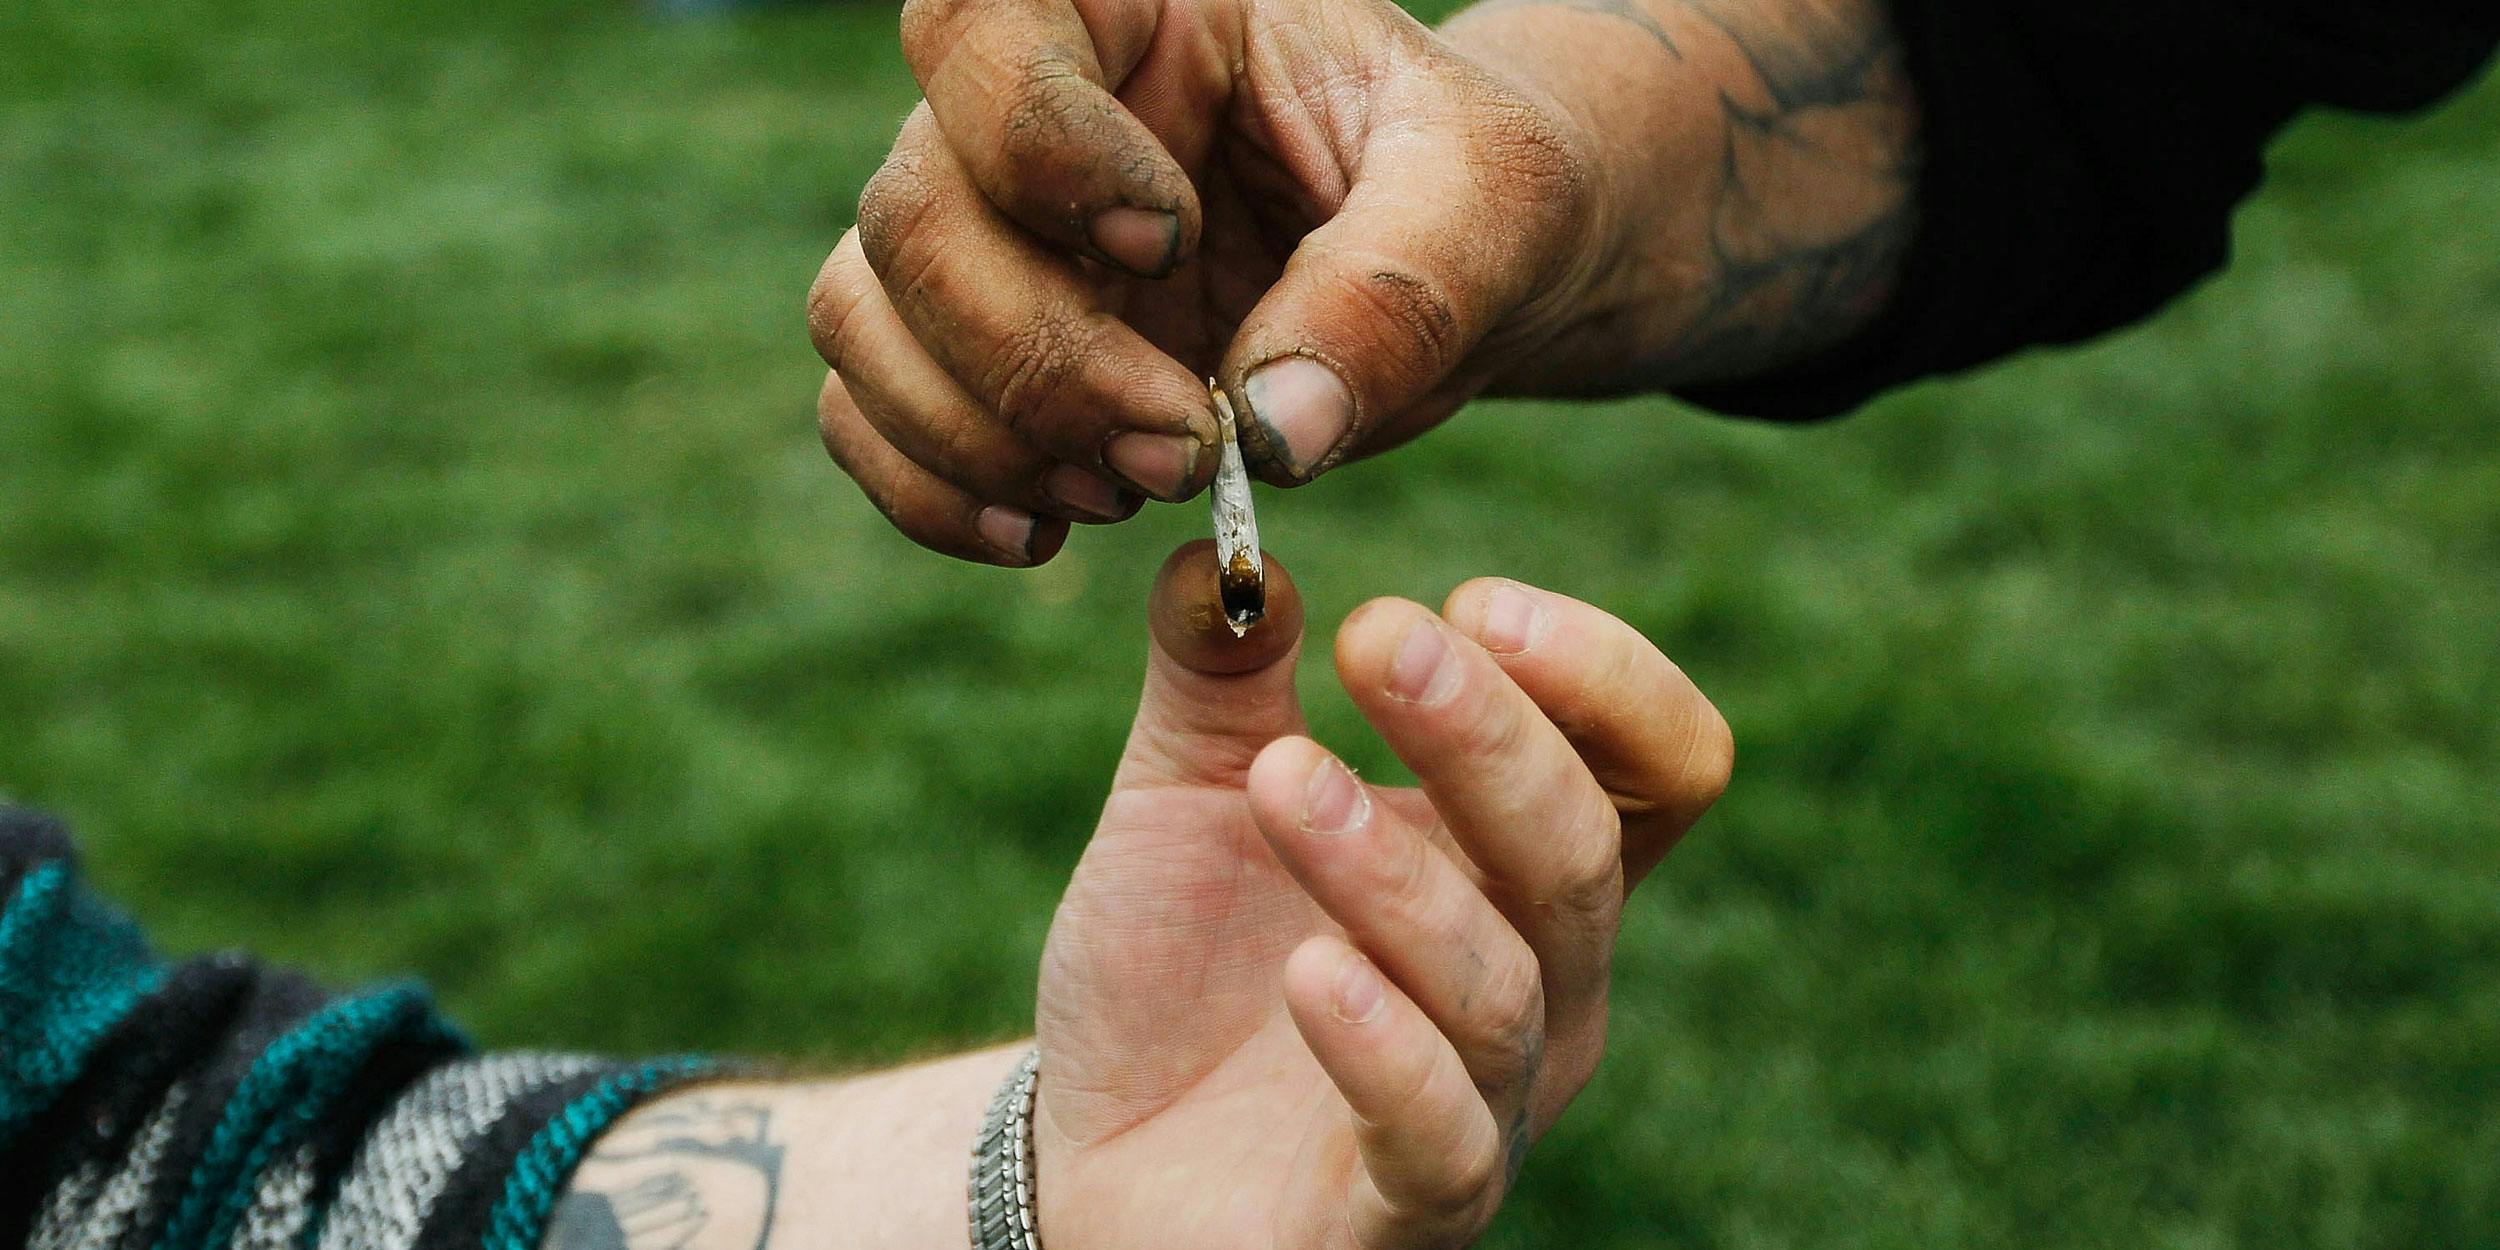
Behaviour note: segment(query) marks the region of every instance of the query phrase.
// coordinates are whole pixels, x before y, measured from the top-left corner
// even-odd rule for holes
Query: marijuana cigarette
[[[1248,476],[1239,445],[1239,430],[1227,395],[1210,380],[1209,387],[1219,420],[1222,443],[1211,498],[1219,572],[1219,593],[1226,620],[1236,637],[1242,636],[1262,618],[1265,609],[1264,572]]]

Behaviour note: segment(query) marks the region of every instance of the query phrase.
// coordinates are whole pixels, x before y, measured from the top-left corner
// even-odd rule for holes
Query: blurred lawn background
[[[244,944],[342,980],[418,971],[491,1043],[740,1050],[864,1065],[1011,1033],[1028,1017],[1034,956],[1124,734],[1143,640],[1138,603],[1161,554],[1205,526],[1201,507],[1158,508],[1023,575],[952,564],[897,539],[816,448],[800,295],[914,94],[877,4],[678,24],[586,0],[496,4],[33,0],[0,10],[0,786],[77,822],[96,877],[179,951]],[[1371,594],[1437,599],[1464,576],[1503,572],[1606,604],[1661,641],[1727,710],[1743,752],[1729,799],[1630,910],[1614,1054],[1489,1241],[1499,1247],[2500,1247],[2500,112],[2496,81],[2414,125],[2315,118],[2279,145],[2271,188],[2239,218],[2237,268],[2143,330],[1897,396],[1853,421],[1800,431],[1724,422],[1653,400],[1592,407],[1489,403],[1407,452],[1270,501],[1265,532],[1308,591],[1317,635]],[[1323,738],[1392,772],[1319,665],[1305,681]]]

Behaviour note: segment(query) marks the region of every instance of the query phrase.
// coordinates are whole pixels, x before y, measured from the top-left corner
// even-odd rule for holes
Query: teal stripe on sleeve
[[[130,920],[84,893],[69,863],[54,860],[28,872],[0,915],[0,1150],[5,1150],[17,1135],[75,1080],[96,1046],[164,976]]]
[[[694,1055],[648,1060],[611,1075],[566,1106],[543,1126],[515,1159],[502,1196],[490,1214],[482,1250],[534,1250],[561,1190],[593,1139],[642,1098],[665,1088],[726,1070],[714,1061]]]
[[[302,1140],[380,1047],[400,1041],[441,1045],[448,1053],[464,1046],[462,1039],[435,1014],[429,995],[419,986],[398,983],[331,1001],[271,1044],[259,1056],[227,1102],[184,1187],[179,1203],[155,1243],[155,1250],[193,1250],[226,1245],[253,1198],[262,1173],[280,1152]]]

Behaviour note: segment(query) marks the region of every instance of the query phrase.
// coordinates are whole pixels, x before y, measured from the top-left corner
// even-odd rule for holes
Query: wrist
[[[1455,16],[1442,32],[1452,46],[1550,102],[1588,139],[1598,225],[1586,244],[1588,280],[1552,311],[1552,345],[1494,387],[1512,395],[1605,393],[1739,379],[1806,358],[1866,325],[1888,300],[1912,224],[1918,112],[1889,22],[1877,0],[1495,0]]]
[[[964,1216],[967,1156],[983,1113],[1000,1080],[1028,1048],[1021,1044],[940,1059],[903,1068],[831,1080],[726,1087],[711,1092],[716,1099],[727,1093],[768,1112],[772,1142],[781,1152],[765,1250],[842,1245],[871,1250],[963,1250],[970,1245]]]

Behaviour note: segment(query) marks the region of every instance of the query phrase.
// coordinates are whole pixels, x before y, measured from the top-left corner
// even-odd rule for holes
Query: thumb
[[[1293,680],[1303,628],[1301,597],[1280,563],[1264,554],[1265,614],[1240,637],[1233,633],[1220,602],[1214,543],[1201,539],[1178,548],[1162,565],[1148,600],[1150,653],[1139,709],[1115,785],[1240,785],[1261,748],[1280,737],[1300,732],[1305,726]]]
[[[1591,214],[1582,157],[1549,114],[1480,69],[1444,52],[1426,52],[1412,70],[1392,74],[1354,158],[1349,188],[1334,214],[1300,241],[1277,280],[1246,317],[1227,351],[1221,376],[1248,414],[1246,441],[1264,476],[1284,484],[1306,481],[1352,455],[1413,436],[1442,419],[1491,379],[1502,353],[1524,345],[1487,342],[1530,319],[1520,316],[1534,298],[1560,289]]]

